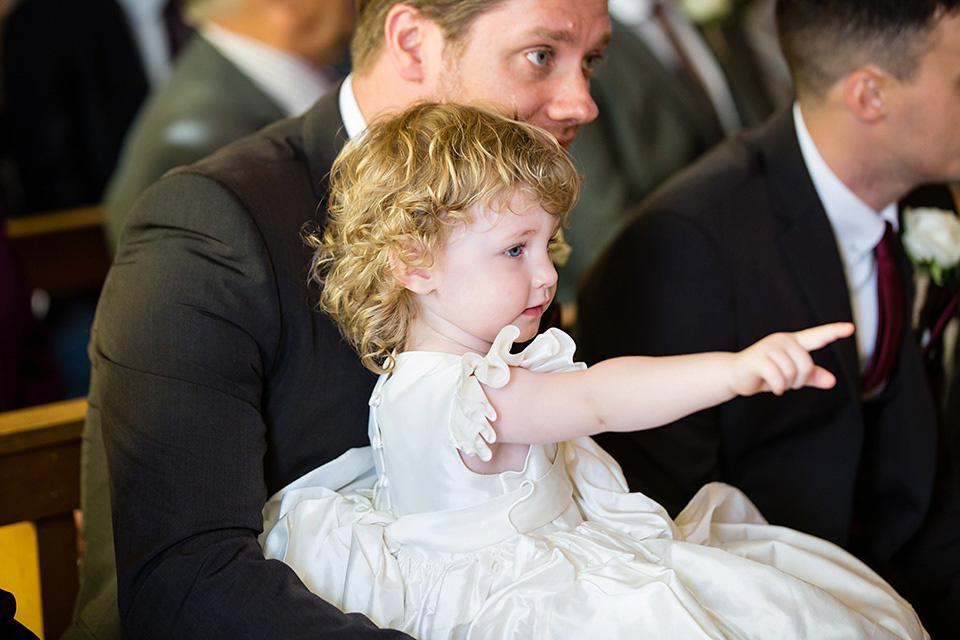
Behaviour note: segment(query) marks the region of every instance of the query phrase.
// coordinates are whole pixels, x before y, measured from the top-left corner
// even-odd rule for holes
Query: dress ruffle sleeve
[[[509,324],[499,332],[487,355],[483,356],[473,353],[465,354],[461,361],[461,371],[459,385],[450,422],[450,434],[453,444],[465,454],[479,456],[481,460],[488,461],[492,455],[489,444],[496,442],[496,433],[490,423],[497,418],[496,412],[484,393],[481,383],[494,388],[501,388],[510,381],[510,367],[522,367],[531,371],[543,373],[586,369],[586,364],[572,361],[576,347],[571,337],[559,329],[552,328],[539,335],[520,353],[511,353],[511,347],[520,333],[517,327]]]

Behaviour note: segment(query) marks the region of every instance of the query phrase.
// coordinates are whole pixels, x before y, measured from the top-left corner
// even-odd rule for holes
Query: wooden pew
[[[78,539],[73,510],[80,508],[80,463],[81,437],[87,408],[86,397],[0,413],[0,502],[0,525],[33,521],[37,534],[44,638],[59,638],[71,622],[73,606],[78,592]]]
[[[103,208],[99,205],[74,209],[29,215],[7,219],[5,227],[11,245],[21,261],[28,281],[32,288],[45,290],[54,296],[96,291],[100,289],[110,264],[110,259],[103,233]]]

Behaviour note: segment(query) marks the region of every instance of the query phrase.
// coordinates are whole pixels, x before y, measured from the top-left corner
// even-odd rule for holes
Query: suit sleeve
[[[707,236],[687,219],[664,211],[649,211],[633,219],[604,254],[581,286],[578,302],[578,356],[590,365],[605,358],[627,355],[648,355],[659,356],[736,349],[731,288],[716,250]],[[722,408],[711,408],[660,428],[641,432],[600,434],[596,440],[619,461],[632,491],[640,491],[659,501],[674,517],[702,485],[720,476]]]
[[[308,591],[290,568],[280,562],[264,559],[257,541],[266,491],[263,470],[267,429],[261,413],[265,386],[281,336],[278,297],[269,261],[256,226],[230,192],[208,178],[178,172],[156,184],[138,203],[102,295],[90,347],[94,367],[90,409],[100,418],[111,477],[120,613],[127,634],[135,638],[316,638],[406,637],[398,632],[377,630],[365,617],[344,614]]]

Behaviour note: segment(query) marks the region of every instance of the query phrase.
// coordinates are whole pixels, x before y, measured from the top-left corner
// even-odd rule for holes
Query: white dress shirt
[[[833,230],[844,266],[854,322],[857,328],[856,337],[862,372],[873,356],[878,326],[877,265],[873,250],[883,237],[887,220],[898,231],[897,204],[893,202],[879,212],[867,205],[838,178],[823,159],[809,133],[798,105],[794,103],[793,116],[803,158]]]
[[[351,139],[366,129],[367,124],[355,96],[352,86],[352,73],[346,77],[342,83],[339,95],[339,106],[345,130],[347,134]]]
[[[224,56],[234,64],[281,107],[288,116],[301,115],[331,86],[332,81],[327,72],[294,55],[277,49],[262,42],[223,28],[212,22],[207,22],[199,29],[199,33]]]
[[[677,52],[653,16],[653,9],[658,2],[663,5],[665,16],[680,40],[690,60],[704,84],[722,126],[728,134],[741,127],[741,121],[727,81],[715,57],[697,30],[681,12],[673,0],[609,0],[609,12],[611,16],[629,28],[646,43],[666,68],[676,68],[681,64]]]

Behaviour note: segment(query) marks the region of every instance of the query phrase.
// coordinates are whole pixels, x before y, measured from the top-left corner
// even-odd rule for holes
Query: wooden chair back
[[[111,261],[105,242],[103,228],[103,208],[99,205],[61,211],[35,214],[7,219],[5,227],[11,245],[22,263],[28,282],[32,288],[46,290],[52,296],[98,291],[102,285]]]
[[[78,535],[73,512],[80,507],[81,440],[87,405],[85,397],[34,407],[0,413],[0,501],[0,526],[20,522],[33,522],[36,527],[44,636],[48,638],[59,638],[70,624],[78,589]]]

